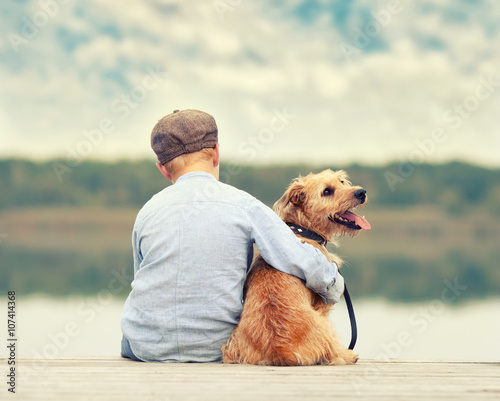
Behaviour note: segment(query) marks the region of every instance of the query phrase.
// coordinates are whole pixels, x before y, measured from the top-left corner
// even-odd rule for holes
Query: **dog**
[[[289,366],[294,365],[314,365],[318,364],[339,365],[354,364],[358,359],[358,355],[344,346],[335,332],[328,315],[332,305],[326,303],[322,297],[306,287],[301,279],[277,270],[265,262],[257,252],[244,288],[244,306],[239,324],[235,328],[228,341],[222,348],[224,363]],[[291,183],[284,194],[273,206],[274,211],[287,223],[311,230],[318,235],[319,241],[307,238],[301,240],[319,249],[331,262],[335,262],[340,268],[342,261],[339,257],[328,252],[324,245],[335,237],[347,235],[354,236],[362,230],[370,230],[370,224],[364,218],[353,213],[354,209],[367,203],[366,191],[358,186],[352,186],[345,171],[328,170],[298,178]]]

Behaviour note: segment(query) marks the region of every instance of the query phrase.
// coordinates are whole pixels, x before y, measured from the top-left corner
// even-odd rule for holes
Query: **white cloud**
[[[121,46],[119,41],[118,43],[115,39],[105,36],[101,37],[98,37],[93,40],[89,44],[82,46],[75,52],[74,56],[78,65],[84,68],[88,68],[94,65],[107,69],[116,68],[119,60],[116,54],[120,54]]]
[[[311,72],[315,85],[315,89],[317,93],[326,97],[336,99],[344,95],[349,88],[349,83],[345,76],[339,68],[335,68],[331,63],[321,61],[314,64],[310,65]]]

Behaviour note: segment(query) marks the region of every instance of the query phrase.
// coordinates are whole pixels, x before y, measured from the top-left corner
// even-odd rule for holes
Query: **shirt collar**
[[[177,179],[176,183],[189,179],[194,178],[208,178],[215,179],[215,178],[212,174],[202,171],[194,171],[185,174],[181,176]]]

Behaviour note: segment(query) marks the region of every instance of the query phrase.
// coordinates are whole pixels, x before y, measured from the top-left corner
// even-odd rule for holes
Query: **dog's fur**
[[[257,254],[245,285],[245,301],[241,319],[227,343],[222,347],[224,363],[237,363],[267,365],[303,365],[326,364],[341,365],[356,363],[358,355],[344,346],[334,331],[328,316],[331,307],[316,293],[305,287],[304,282],[297,277],[278,271],[269,265]],[[318,174],[312,174],[295,179],[290,185],[283,196],[274,204],[274,210],[284,221],[294,223],[320,234],[329,242],[336,236],[356,235],[359,231],[334,222],[333,216],[349,211],[365,202],[354,195],[361,187],[352,186],[345,172],[326,170]],[[342,261],[313,240],[302,239],[320,250],[330,261],[334,261],[340,266]]]

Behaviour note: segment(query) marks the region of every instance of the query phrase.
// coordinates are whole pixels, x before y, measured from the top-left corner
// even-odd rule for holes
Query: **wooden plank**
[[[139,363],[117,357],[56,357],[50,358],[20,357],[17,362],[18,371],[17,376],[16,400],[129,400],[137,399],[175,401],[180,400],[260,400],[333,400],[337,399],[360,400],[411,400],[415,399],[438,400],[500,400],[500,363],[484,362],[419,361],[405,360],[361,360],[354,366],[273,367],[239,365],[207,364],[181,364]],[[7,366],[6,358],[1,358],[0,365]],[[5,383],[1,400],[7,391]]]

